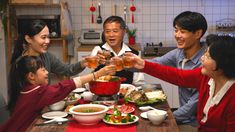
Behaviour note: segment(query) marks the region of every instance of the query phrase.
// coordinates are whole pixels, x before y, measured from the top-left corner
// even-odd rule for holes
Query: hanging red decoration
[[[94,23],[94,14],[92,13],[94,13],[96,9],[93,5],[93,0],[92,1],[92,6],[90,8],[91,13],[92,11],[91,22]]]
[[[132,5],[130,6],[130,10],[132,13],[132,23],[134,23],[134,13],[136,10],[136,8],[132,2]]]

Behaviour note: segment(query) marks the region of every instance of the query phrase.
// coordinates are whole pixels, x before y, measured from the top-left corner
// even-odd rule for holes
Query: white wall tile
[[[123,9],[125,4],[127,7],[127,25],[138,28],[137,36],[139,43],[145,45],[146,42],[156,42],[163,41],[170,44],[165,45],[171,45],[175,43],[173,35],[174,28],[172,27],[172,23],[175,16],[182,12],[187,10],[199,12],[203,14],[206,18],[208,22],[208,30],[207,34],[215,32],[215,22],[220,19],[225,18],[235,18],[235,1],[231,0],[135,0],[134,4],[136,7],[136,11],[134,12],[135,18],[136,23],[132,24],[131,21],[131,13],[129,9],[132,4],[130,0],[94,0],[93,4],[96,8],[96,11],[94,12],[95,22],[98,15],[98,8],[97,6],[98,2],[101,2],[101,15],[104,20],[109,16],[113,14],[114,4],[118,5],[117,6],[117,15],[123,17]],[[91,23],[91,13],[89,9],[92,4],[90,0],[68,0],[69,5],[73,20],[74,30],[79,33],[81,28],[98,28],[102,29],[102,24]],[[60,13],[60,10],[55,8],[51,9],[41,8],[43,9],[27,8],[17,8],[17,15],[32,14],[56,14]]]

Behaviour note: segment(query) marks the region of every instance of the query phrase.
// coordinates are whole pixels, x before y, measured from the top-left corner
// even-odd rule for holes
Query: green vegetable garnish
[[[114,110],[113,115],[116,116],[121,116],[121,112],[118,110],[116,109],[118,108],[114,108]]]
[[[114,78],[112,78],[109,80],[110,82],[115,81],[119,81],[120,79],[116,77]]]
[[[127,123],[127,119],[125,118],[121,120],[121,123]]]
[[[107,121],[110,121],[110,116],[109,115],[105,115],[104,119]]]

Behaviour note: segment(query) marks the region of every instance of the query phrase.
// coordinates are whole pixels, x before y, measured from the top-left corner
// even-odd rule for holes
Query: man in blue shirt
[[[154,58],[151,61],[170,66],[175,67],[182,69],[193,69],[200,66],[201,64],[200,59],[201,57],[204,53],[206,49],[206,44],[201,43],[200,40],[201,38],[205,33],[207,29],[207,22],[203,15],[199,13],[195,12],[186,11],[176,16],[173,22],[173,25],[175,29],[174,35],[177,42],[177,49],[175,49],[169,52],[163,56]],[[188,89],[179,87],[179,95],[180,107],[175,111],[173,113],[176,119],[178,125],[185,124],[190,125],[196,127],[197,125],[196,115],[197,111],[198,93],[195,89],[187,88]],[[192,80],[193,82],[193,77]]]

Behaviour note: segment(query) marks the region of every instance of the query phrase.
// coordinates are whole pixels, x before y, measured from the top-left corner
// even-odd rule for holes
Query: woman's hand
[[[114,75],[116,72],[116,66],[114,65],[110,65],[106,66],[102,68],[96,72],[96,78],[107,75]]]
[[[134,58],[134,63],[133,61],[134,65],[134,68],[139,69],[143,69],[145,65],[145,60],[142,59],[138,56],[130,52],[128,52],[124,54],[129,55]]]

